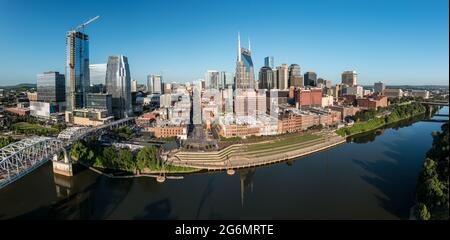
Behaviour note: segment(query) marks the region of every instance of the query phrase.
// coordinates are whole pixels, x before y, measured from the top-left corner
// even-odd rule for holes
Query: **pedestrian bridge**
[[[64,147],[64,143],[56,138],[46,137],[31,137],[8,145],[5,147],[0,149],[0,189],[13,182],[32,171],[46,162],[62,151]]]
[[[53,158],[58,159],[58,154],[64,153],[65,162],[69,162],[66,151],[68,150],[75,141],[85,138],[85,137],[95,135],[110,129],[130,124],[134,122],[134,117],[131,117],[123,119],[101,126],[92,128],[86,127],[71,127],[64,130],[59,134],[57,138],[49,137],[36,136],[24,139],[10,144],[0,149],[0,189],[19,179]]]

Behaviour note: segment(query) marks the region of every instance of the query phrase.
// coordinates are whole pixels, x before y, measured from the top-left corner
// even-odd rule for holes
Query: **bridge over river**
[[[54,162],[59,162],[58,159],[59,154],[64,154],[64,159],[60,165],[67,167],[70,163],[70,159],[67,154],[73,143],[90,136],[100,135],[105,131],[118,127],[134,123],[135,118],[132,117],[127,118],[112,122],[108,124],[97,127],[71,127],[64,130],[59,134],[57,138],[53,137],[47,137],[37,136],[26,138],[8,145],[0,149],[0,189],[19,179],[53,158]]]

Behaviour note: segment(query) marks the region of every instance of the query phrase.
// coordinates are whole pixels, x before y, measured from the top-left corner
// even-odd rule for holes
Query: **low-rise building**
[[[412,96],[416,97],[420,97],[424,99],[428,99],[430,94],[428,90],[412,90],[411,95],[412,93]]]
[[[360,110],[358,107],[351,106],[347,106],[335,105],[334,106],[330,106],[329,108],[334,111],[340,112],[341,118],[341,120],[343,120],[346,118],[344,117],[353,116]]]
[[[145,128],[145,131],[149,133],[153,136],[157,138],[162,138],[175,137],[186,138],[187,136],[187,127],[185,126],[157,126],[155,127],[149,127]]]
[[[373,96],[375,97],[370,97],[357,99],[357,105],[362,109],[376,109],[379,107],[387,107],[388,105],[388,98],[385,96]]]
[[[390,98],[399,98],[403,97],[403,93],[402,89],[385,89],[383,94],[387,97]]]
[[[108,111],[104,109],[103,109],[82,108],[84,109],[76,109],[71,112],[70,111],[66,111],[65,116],[66,122],[71,122],[76,125],[87,126],[98,126],[106,124],[111,122],[114,120],[114,116],[112,116],[108,115]]]

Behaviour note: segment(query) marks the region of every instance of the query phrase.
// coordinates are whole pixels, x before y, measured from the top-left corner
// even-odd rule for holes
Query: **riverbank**
[[[276,140],[269,142],[263,142],[251,144],[235,144],[220,151],[210,152],[179,152],[167,160],[168,164],[205,170],[222,170],[246,168],[259,166],[276,163],[304,156],[327,149],[346,142],[346,139],[331,133],[321,135],[301,136],[303,138],[291,139],[290,141]]]
[[[394,123],[404,120],[410,119],[417,116],[425,114],[427,110],[423,105],[416,103],[412,103],[408,105],[398,105],[389,110],[392,112],[386,116],[378,116],[374,118],[367,121],[359,122],[354,123],[352,126],[343,128],[336,130],[337,134],[343,137],[347,137],[366,132],[372,131],[388,125]]]

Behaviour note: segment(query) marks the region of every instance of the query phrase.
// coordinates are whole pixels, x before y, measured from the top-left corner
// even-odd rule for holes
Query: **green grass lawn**
[[[34,124],[26,122],[19,122],[11,125],[11,129],[19,133],[29,134],[44,135],[55,135],[59,133],[59,130],[55,128],[49,127],[44,127],[38,124]]]
[[[310,141],[316,140],[322,137],[323,136],[317,135],[307,134],[309,135],[300,135],[302,136],[295,135],[286,137],[271,141],[270,143],[264,143],[248,145],[247,150],[248,151],[255,151],[267,149],[272,149],[282,147],[286,147],[290,145],[293,145]]]

